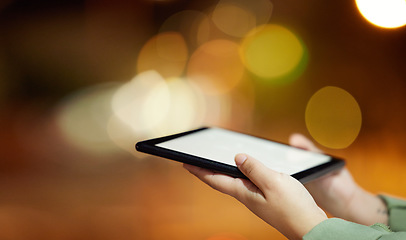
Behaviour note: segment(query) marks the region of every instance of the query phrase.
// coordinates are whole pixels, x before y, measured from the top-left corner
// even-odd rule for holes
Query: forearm
[[[377,196],[370,193],[359,187],[355,192],[342,216],[337,216],[347,220],[361,224],[366,225],[372,225],[376,223],[380,223],[388,225],[388,212],[387,207],[383,200]]]

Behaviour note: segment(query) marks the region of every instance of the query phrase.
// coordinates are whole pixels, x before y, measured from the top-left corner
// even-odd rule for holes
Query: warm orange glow
[[[199,46],[205,42],[209,39],[210,31],[209,19],[206,15],[201,12],[192,10],[184,10],[186,11],[181,11],[174,14],[164,21],[160,28],[159,32],[163,33],[166,32],[179,32],[184,37],[186,42],[190,48],[195,48]]]
[[[397,28],[406,25],[406,0],[356,0],[357,7],[360,12],[368,21],[377,26],[385,28]]]
[[[187,75],[189,79],[203,89],[207,94],[219,94],[228,92],[236,86],[240,81],[244,72],[244,67],[238,55],[238,45],[232,41],[226,40],[213,40],[203,45],[192,54],[187,69]]]
[[[188,49],[185,41],[182,35],[176,32],[165,32],[159,34],[148,41],[143,47],[138,57],[137,64],[137,69],[138,73],[150,70],[155,70],[164,77],[174,77],[179,76],[183,73],[188,57]]]
[[[212,20],[217,27],[222,31],[227,34],[231,36],[238,37],[243,37],[247,33],[254,28],[259,25],[266,24],[269,20],[271,16],[273,6],[269,0],[248,1],[240,0],[221,0],[216,6],[212,13]]]
[[[256,26],[256,22],[255,15],[243,8],[236,5],[230,4],[218,4],[212,15],[212,19],[219,29],[228,34],[232,36],[240,37],[244,36],[247,32]]]
[[[206,240],[246,240],[248,239],[238,234],[234,233],[220,233],[222,234],[218,234],[210,237]]]

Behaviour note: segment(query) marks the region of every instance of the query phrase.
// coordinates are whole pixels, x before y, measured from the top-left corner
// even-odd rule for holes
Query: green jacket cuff
[[[386,204],[388,209],[389,219],[389,225],[392,231],[397,232],[402,231],[406,231],[406,201],[391,197],[383,195],[379,195],[379,196]]]
[[[316,240],[320,239],[339,240],[357,239],[358,240],[368,240],[379,239],[383,235],[391,233],[387,229],[376,226],[370,227],[346,221],[341,219],[335,218],[331,218],[322,222],[316,226],[308,233],[302,238],[305,240]]]

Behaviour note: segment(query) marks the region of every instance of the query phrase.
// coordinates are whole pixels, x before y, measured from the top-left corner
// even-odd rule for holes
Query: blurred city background
[[[290,134],[296,132],[306,135],[327,153],[344,158],[356,181],[369,191],[406,197],[406,66],[406,2],[402,0],[295,1],[291,0],[177,0],[55,1],[1,0],[0,9],[0,239],[136,239],[157,240],[182,239],[212,240],[285,239],[281,235],[232,198],[212,190],[184,170],[181,164],[136,152],[134,146],[137,141],[206,126],[217,126],[287,143]]]

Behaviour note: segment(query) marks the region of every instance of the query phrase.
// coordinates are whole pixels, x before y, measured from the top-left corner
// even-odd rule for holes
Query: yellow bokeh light
[[[286,28],[282,26],[274,24],[269,24],[267,25],[258,27],[249,33],[242,42],[240,50],[241,56],[247,69],[254,74],[262,78],[269,79],[274,79],[286,76],[293,72],[301,63],[305,56],[305,50],[303,45],[296,35]]]
[[[397,28],[406,25],[406,0],[356,0],[356,4],[360,12],[368,21],[377,26],[385,28]]]
[[[150,70],[155,70],[164,77],[174,77],[182,75],[188,58],[188,49],[185,41],[182,35],[176,32],[165,32],[159,34],[151,39],[144,45],[139,54],[137,62],[137,72],[141,73]]]
[[[328,86],[321,89],[312,96],[307,105],[305,115],[305,119],[307,128],[312,137],[319,143],[324,146],[335,149],[342,149],[348,147],[357,137],[360,131],[362,122],[362,117],[360,108],[357,102],[351,94],[341,88]]]
[[[251,30],[257,26],[264,24],[268,22],[271,16],[273,5],[269,0],[248,1],[242,0],[221,0],[216,6],[212,13],[212,20],[215,25],[222,31],[227,34],[234,37],[242,37]]]
[[[244,67],[240,59],[238,52],[238,44],[228,40],[213,40],[203,45],[196,50],[191,57],[187,67],[187,75],[189,80],[195,83],[207,94],[222,94],[228,92],[236,86],[240,81],[244,73]]]

